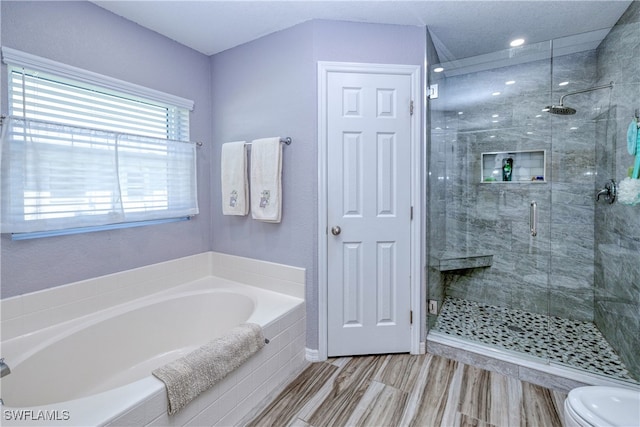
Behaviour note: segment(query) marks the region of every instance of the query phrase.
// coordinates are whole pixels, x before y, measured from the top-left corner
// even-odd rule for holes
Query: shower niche
[[[522,151],[485,152],[481,154],[481,183],[514,183],[535,182],[540,183],[546,181],[546,150],[527,150]]]

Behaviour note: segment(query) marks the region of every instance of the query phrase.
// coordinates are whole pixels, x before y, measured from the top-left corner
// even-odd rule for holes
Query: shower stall
[[[627,153],[627,128],[640,107],[640,2],[634,2],[613,29],[591,32],[452,61],[438,56],[447,49],[436,48],[430,34],[427,41],[427,131],[427,175],[428,339],[468,344],[575,372],[633,383],[640,382],[640,207],[614,201],[613,185],[627,177],[635,158]]]

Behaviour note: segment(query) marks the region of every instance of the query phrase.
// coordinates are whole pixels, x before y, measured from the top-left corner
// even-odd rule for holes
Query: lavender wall
[[[209,58],[87,2],[23,2],[3,1],[2,6],[2,45],[194,100],[196,105],[191,117],[191,138],[206,142],[199,154],[199,200],[201,213],[194,221],[133,229],[14,242],[2,236],[1,273],[3,298],[88,278],[210,250],[307,268],[308,347],[317,349],[317,222],[317,61],[365,62],[421,65],[424,57],[424,28],[323,21],[310,21],[221,53]],[[274,135],[291,136],[294,143],[284,149],[283,188],[284,192],[282,224],[266,224],[249,219],[221,215],[219,158],[221,143],[232,140],[251,139]],[[3,97],[2,112],[6,113],[6,101]],[[6,83],[6,67],[3,67],[3,82]]]
[[[62,284],[202,252],[209,250],[210,230],[210,203],[209,160],[211,123],[210,70],[209,58],[109,12],[89,2],[35,2],[1,1],[2,45],[196,101],[195,108],[191,115],[191,138],[206,143],[199,153],[198,167],[200,215],[192,221],[122,230],[14,242],[3,234],[1,242],[1,296],[5,298]],[[7,114],[6,94],[3,90],[1,113]],[[2,66],[2,88],[6,83],[6,66]]]
[[[315,300],[317,205],[316,196],[317,180],[315,98],[312,25],[303,24],[212,56],[212,79],[213,155],[211,171],[212,195],[211,215],[212,219],[212,249],[216,251],[306,268],[307,300]],[[222,143],[237,140],[249,140],[271,136],[290,136],[294,142],[283,149],[283,207],[282,222],[278,224],[264,223],[251,219],[251,215],[244,217],[222,215],[220,177],[220,155]],[[316,310],[309,304],[306,317],[316,319]]]
[[[212,192],[212,250],[307,268],[307,348],[318,349],[317,226],[318,222],[317,183],[317,61],[361,62],[422,65],[424,55],[424,28],[325,21],[310,21],[213,56],[211,62],[214,125],[213,134],[214,149],[211,172]],[[220,171],[219,161],[221,144],[233,140],[247,140],[274,135],[289,136],[293,139],[292,145],[284,148],[283,185],[283,215],[281,224],[264,224],[247,217],[224,217],[221,212]]]

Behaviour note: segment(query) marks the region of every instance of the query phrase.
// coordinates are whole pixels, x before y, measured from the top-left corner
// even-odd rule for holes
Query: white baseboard
[[[320,350],[314,349],[305,348],[305,356],[306,360],[313,363],[314,362],[319,362],[324,361],[320,358],[319,351]]]

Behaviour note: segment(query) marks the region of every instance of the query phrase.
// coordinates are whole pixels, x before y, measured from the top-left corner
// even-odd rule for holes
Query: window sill
[[[184,217],[163,219],[113,224],[98,226],[74,228],[46,231],[18,233],[11,233],[11,240],[16,241],[58,236],[72,235],[92,232],[113,230],[139,227],[144,226],[186,221],[190,220],[192,217],[188,216]]]

